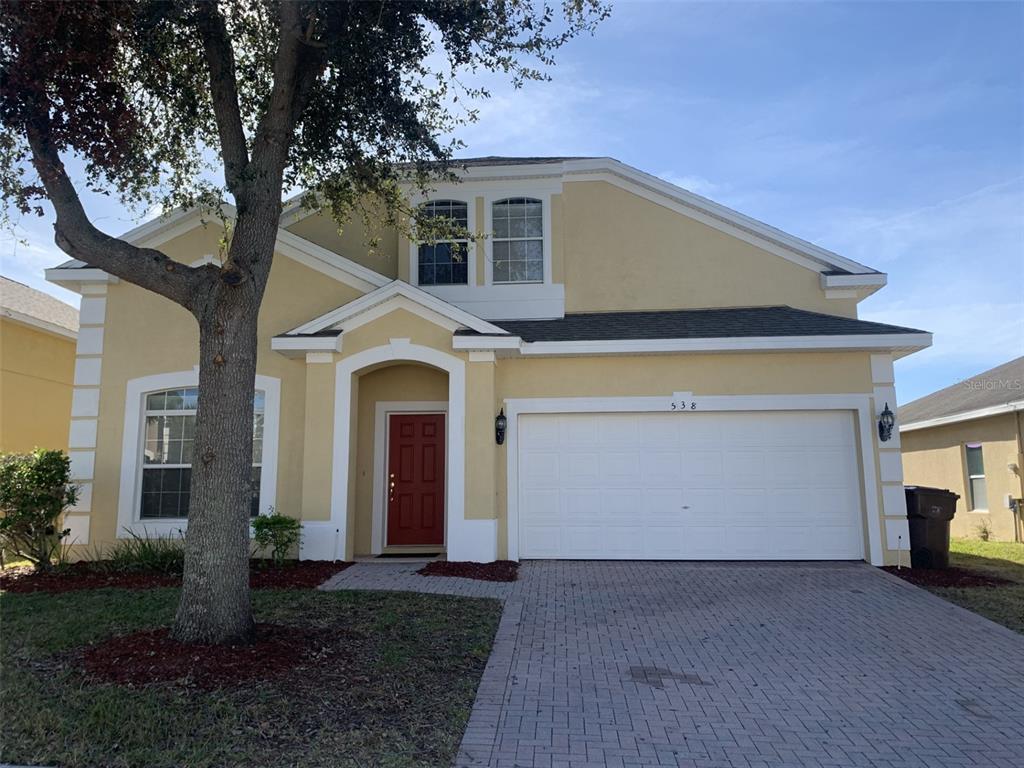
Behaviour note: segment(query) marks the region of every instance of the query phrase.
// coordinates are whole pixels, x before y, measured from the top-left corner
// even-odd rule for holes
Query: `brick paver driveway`
[[[749,768],[755,766],[1024,766],[1024,638],[862,564],[777,564],[535,562],[523,564],[521,579],[507,595],[505,613],[460,752],[459,766],[721,766]]]

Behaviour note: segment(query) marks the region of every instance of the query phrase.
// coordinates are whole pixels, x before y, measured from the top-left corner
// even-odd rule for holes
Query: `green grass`
[[[1024,544],[961,539],[952,539],[951,544],[951,565],[984,574],[1000,577],[1017,583],[1011,585],[989,588],[931,588],[933,592],[950,601],[1021,633],[1024,634]]]
[[[253,597],[258,621],[329,628],[342,652],[295,669],[283,678],[206,692],[168,683],[135,689],[86,679],[75,660],[75,650],[113,635],[168,624],[174,615],[178,588],[137,591],[108,589],[60,594],[0,594],[0,762],[46,765],[123,767],[280,765],[293,767],[432,766],[452,764],[501,613],[497,601],[398,593],[292,591],[259,591]]]

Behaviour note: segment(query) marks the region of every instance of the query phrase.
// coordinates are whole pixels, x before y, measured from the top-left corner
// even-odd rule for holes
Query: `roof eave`
[[[1024,400],[1021,400],[984,408],[909,422],[899,426],[899,432],[905,432],[914,431],[985,418],[1024,410]]]

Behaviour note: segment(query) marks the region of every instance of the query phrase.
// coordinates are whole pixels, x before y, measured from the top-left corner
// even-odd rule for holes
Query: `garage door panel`
[[[702,559],[857,559],[863,555],[863,529],[852,413],[844,412],[679,413],[530,415],[519,418],[519,490],[520,550],[523,557]]]

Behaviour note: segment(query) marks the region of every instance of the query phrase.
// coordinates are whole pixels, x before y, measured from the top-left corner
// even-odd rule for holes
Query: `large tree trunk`
[[[257,350],[257,320],[274,241],[267,228],[276,230],[276,220],[271,213],[265,222],[239,221],[230,254],[246,253],[245,270],[227,267],[206,298],[193,309],[200,326],[199,391],[183,584],[172,636],[181,642],[221,644],[250,642],[254,634],[249,585],[249,520],[251,493],[253,408]],[[264,258],[252,258],[253,253],[265,253]]]

